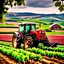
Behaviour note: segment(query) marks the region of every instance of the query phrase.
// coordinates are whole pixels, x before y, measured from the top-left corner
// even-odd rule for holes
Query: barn
[[[48,29],[53,30],[58,30],[63,28],[59,25],[57,24],[53,24],[49,26],[51,27]]]

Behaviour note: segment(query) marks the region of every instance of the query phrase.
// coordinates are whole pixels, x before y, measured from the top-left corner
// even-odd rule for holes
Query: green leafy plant
[[[41,50],[46,50],[53,51],[64,52],[64,46],[60,46],[54,47],[50,47],[42,46],[44,45],[40,43],[38,46],[38,48],[43,49]]]
[[[24,50],[22,49],[16,49],[10,46],[8,46],[10,44],[7,44],[7,46],[5,44],[7,43],[0,42],[0,52],[5,53],[3,54],[9,55],[16,59],[16,60],[22,62],[23,64],[26,59],[26,61],[30,59],[34,59],[38,60],[42,59],[41,55],[39,54],[32,53]]]

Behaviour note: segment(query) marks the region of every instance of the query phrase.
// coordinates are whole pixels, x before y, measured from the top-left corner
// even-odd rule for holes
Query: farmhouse
[[[51,27],[48,29],[53,30],[58,30],[63,28],[59,25],[57,24],[53,24],[49,26]]]

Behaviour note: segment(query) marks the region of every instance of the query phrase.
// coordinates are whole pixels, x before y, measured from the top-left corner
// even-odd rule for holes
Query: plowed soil
[[[28,59],[30,60],[24,62],[24,63],[18,61],[18,62],[13,58],[9,56],[3,55],[5,54],[0,53],[0,64],[64,64],[64,60],[59,59],[55,58],[51,58],[46,56],[42,56],[42,60],[37,61],[39,60]]]

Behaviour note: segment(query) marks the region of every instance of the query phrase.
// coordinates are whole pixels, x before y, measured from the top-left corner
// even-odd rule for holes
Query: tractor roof
[[[37,24],[34,22],[23,22],[20,24]]]

